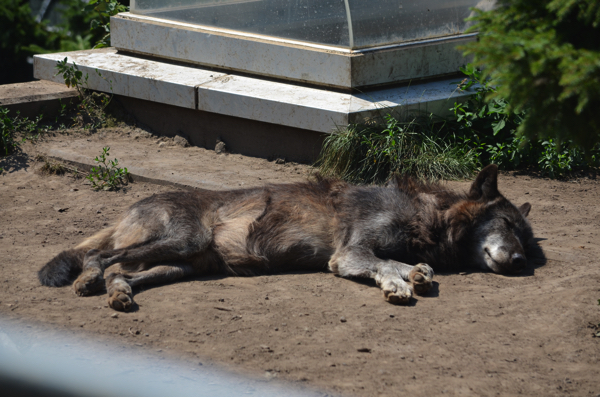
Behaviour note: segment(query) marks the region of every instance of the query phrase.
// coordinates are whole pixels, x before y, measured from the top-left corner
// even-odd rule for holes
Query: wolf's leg
[[[86,296],[94,293],[100,290],[104,287],[104,269],[97,266],[88,266],[90,258],[95,255],[100,251],[96,249],[91,249],[85,254],[83,262],[83,268],[82,272],[73,284],[74,292],[79,296]]]
[[[193,264],[181,263],[175,264],[160,264],[148,270],[134,273],[112,273],[107,276],[106,281],[106,287],[108,294],[108,300],[109,306],[115,310],[124,311],[130,310],[132,303],[132,287],[145,284],[167,283],[195,273],[195,269]]]
[[[381,288],[386,300],[392,303],[407,303],[415,292],[421,294],[427,291],[432,285],[433,270],[427,264],[420,264],[413,266],[395,261],[378,259],[370,250],[359,248],[346,248],[333,254],[328,266],[331,271],[344,277],[366,277],[374,279]]]
[[[84,259],[83,273],[76,280],[73,285],[76,294],[81,296],[88,295],[101,289],[104,285],[103,273],[107,267],[116,263],[135,263],[144,262],[148,263],[166,261],[174,261],[183,260],[192,255],[202,252],[209,243],[202,244],[197,241],[187,242],[176,239],[168,239],[157,242],[118,249],[101,251],[93,249],[87,252]]]

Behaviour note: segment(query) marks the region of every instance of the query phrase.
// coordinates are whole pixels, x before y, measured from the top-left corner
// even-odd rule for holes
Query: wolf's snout
[[[526,267],[527,261],[524,255],[520,253],[514,253],[511,257],[511,263],[514,270],[518,272],[522,271],[522,270]]]

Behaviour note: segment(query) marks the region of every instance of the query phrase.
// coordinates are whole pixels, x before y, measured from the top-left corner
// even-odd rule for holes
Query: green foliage
[[[89,76],[86,72],[85,76],[74,61],[72,65],[68,65],[68,59],[66,56],[62,61],[58,61],[56,66],[57,74],[61,74],[67,87],[72,87],[77,90],[80,101],[79,108],[80,112],[76,116],[75,122],[84,126],[84,128],[97,128],[106,122],[106,115],[105,110],[112,99],[112,94],[109,95],[93,92],[88,89],[88,82]],[[97,69],[95,71],[99,78],[105,79]],[[111,90],[112,92],[112,82],[108,81]]]
[[[523,117],[516,132],[532,140],[544,139],[565,145],[577,145],[590,157],[591,151],[600,140],[600,47],[600,3],[596,0],[505,0],[499,2],[498,8],[487,12],[477,11],[472,20],[476,22],[474,29],[480,32],[478,40],[465,46],[466,54],[474,54],[474,63],[484,69],[485,75],[497,84],[493,98],[503,98],[508,104],[508,115]]]
[[[0,107],[0,155],[8,155],[15,151],[19,146],[21,142],[25,141],[26,137],[33,135],[36,131],[42,116],[40,116],[35,120],[30,120],[27,118],[21,118],[18,111],[15,117],[9,117],[9,110],[6,108]],[[22,133],[21,141],[16,137],[17,133]]]
[[[571,140],[559,144],[552,138],[545,140],[526,138],[519,129],[529,114],[529,108],[510,111],[509,103],[498,95],[498,90],[494,84],[472,65],[468,65],[460,70],[467,76],[459,85],[460,90],[475,91],[464,103],[456,103],[452,109],[456,118],[456,123],[449,123],[449,128],[454,128],[457,138],[478,151],[482,164],[495,163],[502,169],[513,169],[531,167],[539,168],[544,173],[554,178],[566,175],[576,170],[600,165],[600,152],[599,147],[588,149],[586,157],[582,151],[571,144]]]
[[[60,22],[55,26],[50,26],[48,21],[37,21],[33,15],[28,0],[0,0],[0,84],[5,84],[33,80],[33,69],[31,64],[27,62],[27,58],[37,54],[80,50],[92,48],[92,43],[102,46],[110,45],[108,16],[129,9],[126,5],[117,4],[116,0],[92,0],[93,4],[83,0],[63,0],[56,6],[61,15]],[[130,2],[125,0],[126,4]]]
[[[51,48],[56,47],[58,38],[56,33],[48,31],[45,24],[36,22],[32,15],[28,0],[0,0],[0,45],[0,84],[31,80],[29,76],[32,72],[32,67],[28,65],[27,58],[31,53],[26,46],[35,45]]]
[[[526,139],[517,135],[516,131],[527,111],[509,113],[508,108],[508,103],[502,98],[492,95],[497,91],[488,78],[484,78],[481,71],[470,64],[460,69],[467,77],[458,85],[461,90],[475,92],[464,102],[454,104],[452,110],[456,118],[456,124],[453,125],[456,135],[468,145],[478,150],[482,164],[496,163],[501,169],[513,169],[529,165],[535,162],[535,149],[528,143]]]
[[[110,47],[110,17],[119,13],[128,11],[129,7],[126,6],[120,3],[116,0],[91,0],[88,5],[84,9],[85,12],[96,12],[97,17],[91,20],[91,30],[99,30],[103,32],[102,39],[98,40],[94,48]]]
[[[336,177],[353,183],[381,183],[387,180],[395,173],[408,174],[427,180],[464,178],[472,175],[479,165],[476,152],[462,144],[458,144],[448,137],[441,134],[443,127],[434,124],[431,117],[415,119],[409,122],[401,122],[390,115],[384,117],[385,125],[353,125],[326,138],[317,165],[321,174]]]
[[[56,67],[58,74],[62,74],[64,81],[66,86],[76,88],[80,96],[81,96],[84,89],[83,85],[87,86],[88,74],[84,78],[83,74],[75,63],[72,65],[68,65],[68,59],[66,56],[62,61],[58,61]]]
[[[87,3],[82,0],[61,0],[56,7],[60,12],[61,18],[59,23],[55,26],[49,26],[48,22],[42,20],[41,24],[46,32],[55,36],[55,41],[47,45],[41,45],[37,43],[28,44],[25,48],[30,54],[37,54],[83,50],[91,48],[93,40],[100,40],[100,35],[90,31],[90,23],[94,17],[94,13],[83,13],[83,9]]]
[[[463,102],[455,103],[452,110],[456,119],[435,123],[434,117],[420,117],[408,122],[401,122],[389,115],[384,118],[384,124],[353,125],[326,138],[317,164],[321,174],[359,183],[381,183],[395,173],[407,173],[423,179],[452,179],[468,177],[482,164],[496,163],[504,170],[527,168],[539,169],[544,174],[554,178],[567,176],[574,171],[600,166],[600,147],[588,148],[586,155],[569,140],[559,143],[554,139],[529,139],[518,131],[530,113],[529,107],[511,111],[510,102],[498,95],[498,86],[472,65],[460,69],[467,77],[458,84],[459,89],[474,93]]]
[[[129,181],[130,175],[126,167],[122,168],[118,168],[118,159],[108,160],[110,147],[104,147],[102,153],[93,160],[97,163],[97,167],[92,167],[90,173],[86,178],[91,182],[92,186],[95,190],[117,190],[121,185],[125,185]]]

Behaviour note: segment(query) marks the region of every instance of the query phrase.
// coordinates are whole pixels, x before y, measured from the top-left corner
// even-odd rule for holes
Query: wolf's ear
[[[523,217],[527,217],[531,209],[531,204],[527,202],[520,206],[518,209],[519,210]]]
[[[480,172],[471,186],[468,197],[473,200],[478,200],[482,199],[487,200],[491,200],[499,196],[500,196],[497,186],[497,181],[498,167],[494,164],[490,164],[480,171]]]

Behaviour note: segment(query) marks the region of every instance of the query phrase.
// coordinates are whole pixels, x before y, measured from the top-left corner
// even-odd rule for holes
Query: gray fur
[[[130,310],[132,303],[132,287],[144,284],[170,282],[189,275],[205,275],[220,272],[244,276],[288,270],[327,269],[343,277],[364,277],[374,279],[381,288],[387,301],[405,304],[415,293],[424,294],[432,285],[433,269],[456,269],[475,265],[500,273],[518,273],[525,266],[533,235],[526,219],[530,206],[526,203],[519,210],[497,191],[497,167],[492,165],[481,171],[467,194],[451,192],[436,184],[424,184],[408,178],[397,178],[384,187],[350,185],[343,182],[321,179],[313,182],[220,192],[202,190],[154,195],[131,206],[115,225],[91,237],[72,250],[61,253],[40,270],[39,277],[43,285],[58,286],[69,282],[74,269],[82,271],[73,286],[77,295],[88,295],[106,287],[110,306],[117,310]]]

